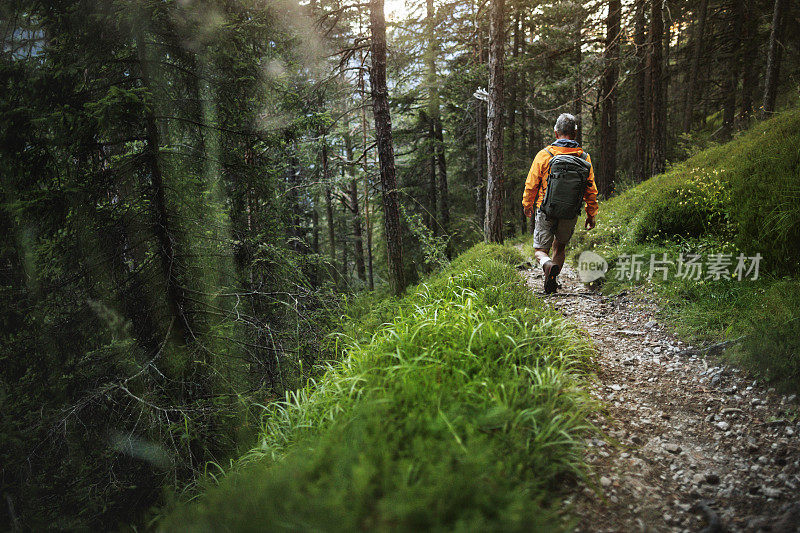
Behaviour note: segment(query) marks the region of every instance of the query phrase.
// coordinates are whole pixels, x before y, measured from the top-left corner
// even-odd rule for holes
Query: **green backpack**
[[[580,155],[568,154],[562,154],[554,155],[551,151],[546,150],[551,156],[545,196],[539,209],[544,213],[547,219],[571,219],[580,215],[584,194],[587,187],[592,166],[588,161],[588,154],[583,151]]]

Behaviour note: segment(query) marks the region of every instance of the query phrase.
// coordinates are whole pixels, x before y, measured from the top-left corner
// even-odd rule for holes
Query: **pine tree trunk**
[[[724,103],[723,108],[723,125],[721,133],[721,140],[726,141],[730,139],[733,133],[736,110],[736,99],[740,70],[740,44],[742,36],[742,17],[744,8],[742,0],[731,0],[729,12],[731,17],[730,24],[731,33],[728,39],[727,54],[728,71],[723,84]]]
[[[705,36],[705,30],[708,4],[708,0],[701,0],[697,15],[697,22],[694,28],[692,39],[692,52],[690,68],[687,80],[687,89],[684,95],[684,105],[682,125],[682,129],[685,133],[690,130],[692,126],[694,111],[694,106],[698,84],[698,80],[700,72],[700,61],[702,53]]]
[[[491,0],[490,28],[489,77],[489,94],[487,120],[487,158],[488,166],[486,204],[486,215],[484,227],[484,237],[487,242],[503,243],[502,210],[503,204],[502,200],[504,175],[503,148],[503,116],[505,17],[505,0]]]
[[[292,133],[287,132],[285,137],[287,146],[290,151],[289,161],[289,165],[286,170],[286,181],[288,188],[287,200],[289,204],[288,223],[288,233],[290,240],[292,249],[296,252],[301,253],[305,251],[305,246],[303,246],[303,236],[300,217],[301,209],[299,201],[300,178],[299,173],[299,161],[297,153],[297,143]]]
[[[145,115],[145,132],[146,142],[144,151],[150,175],[150,185],[153,216],[153,231],[158,243],[157,255],[159,257],[166,290],[167,306],[170,315],[175,318],[172,333],[173,340],[189,344],[193,338],[193,328],[187,314],[186,299],[178,278],[178,268],[180,264],[175,244],[176,238],[166,203],[165,187],[160,156],[160,134],[152,106],[149,106]],[[153,88],[149,65],[151,61],[145,49],[145,40],[141,35],[137,40],[136,45],[143,86],[149,90]]]
[[[439,50],[435,32],[436,16],[432,0],[426,0],[427,14],[426,23],[428,47],[426,56],[427,80],[429,94],[428,103],[428,113],[431,124],[431,143],[436,176],[436,212],[440,224],[447,234],[450,221],[450,212],[445,151],[441,120],[440,101],[438,87],[439,83],[436,66],[436,60]]]
[[[650,126],[649,134],[650,142],[650,176],[662,173],[665,167],[664,127],[662,106],[664,106],[662,85],[663,81],[663,38],[664,28],[662,14],[662,0],[650,0],[651,14],[649,38],[650,43],[649,66],[649,78],[650,108],[649,112]]]
[[[533,159],[539,148],[538,146],[539,142],[538,133],[536,125],[536,117],[534,112],[530,111],[527,115],[527,124],[526,126],[527,138],[523,140],[523,150],[527,150],[528,159]],[[526,86],[526,101],[529,107],[534,108],[535,87],[530,87]],[[530,40],[530,45],[534,46],[536,42],[536,28],[532,18],[529,23]],[[529,71],[526,68],[526,73],[530,74],[535,80],[535,75],[533,70]],[[533,225],[530,226],[532,232]]]
[[[667,18],[670,14],[666,0],[663,1],[662,8],[662,15],[664,22],[663,53],[662,92],[662,105],[660,109],[662,126],[661,131],[661,143],[666,157],[668,147],[667,138],[667,132],[669,125],[669,115],[670,105],[669,94],[670,76],[671,70],[670,66],[671,30],[672,23],[671,18]]]
[[[506,127],[509,137],[507,142],[512,159],[517,160],[516,146],[517,142],[517,111],[520,107],[518,101],[520,90],[520,70],[518,61],[521,43],[521,6],[514,6],[512,52],[512,66],[509,76],[509,92],[510,99],[508,107],[508,123]],[[508,180],[505,184],[506,204],[512,223],[514,234],[516,234],[516,223],[520,221],[520,233],[525,234],[527,219],[520,204],[521,188],[519,183],[515,183],[515,180]]]
[[[347,286],[350,281],[349,274],[349,267],[348,246],[345,244],[341,246],[341,252],[342,256],[341,263],[341,276]]]
[[[577,21],[575,30],[576,40],[574,48],[574,53],[575,69],[576,73],[574,82],[573,105],[573,112],[577,121],[577,127],[575,139],[580,145],[582,141],[583,124],[582,107],[583,90],[582,77],[582,73],[580,67],[582,60],[582,33],[585,22],[585,13],[582,7],[579,7],[579,15]]]
[[[353,178],[350,183],[349,194],[349,199],[353,218],[354,248],[356,270],[358,278],[362,281],[366,281],[366,271],[364,259],[363,240],[363,235],[361,217],[359,206],[358,190],[357,181]]]
[[[782,38],[784,22],[786,18],[784,13],[787,7],[787,0],[775,0],[773,14],[768,53],[766,73],[766,82],[761,113],[763,119],[774,113],[775,108],[783,46],[781,42]]]
[[[646,60],[647,54],[645,9],[647,5],[647,0],[637,0],[634,27],[634,37],[636,61],[636,76],[635,89],[636,93],[635,110],[636,121],[635,126],[635,163],[634,172],[636,180],[642,180],[647,176],[649,164],[649,119],[650,99],[648,91],[648,77]]]
[[[517,145],[512,145],[512,148],[526,160],[529,154],[527,149],[529,136],[529,130],[530,120],[528,110],[528,97],[529,93],[532,89],[528,83],[528,70],[518,66],[519,76],[518,74],[517,83],[522,89],[518,93],[518,97],[521,101],[520,110],[520,133]],[[521,233],[523,235],[528,231],[529,221],[519,201],[522,195],[522,191],[524,187],[524,181],[520,180],[519,184],[516,188],[513,196],[512,201],[515,206],[520,219]],[[518,29],[521,53],[524,58],[526,53],[525,25],[519,24]]]
[[[487,150],[486,143],[486,125],[487,111],[483,100],[477,100],[476,111],[476,174],[475,187],[476,209],[476,217],[479,223],[483,224],[485,219],[486,193],[486,154]],[[479,64],[485,64],[486,58],[483,35],[479,28],[476,28],[478,51],[479,49]]]
[[[437,178],[438,192],[437,197],[438,201],[439,215],[445,233],[449,232],[450,218],[450,208],[446,161],[445,156],[445,147],[442,128],[441,117],[437,114],[434,122],[435,130],[435,158],[437,165]],[[436,109],[439,110],[438,104]]]
[[[742,61],[743,74],[742,79],[742,92],[738,122],[738,128],[743,129],[748,127],[754,111],[754,96],[757,89],[760,70],[757,58],[758,52],[758,32],[760,12],[751,2],[744,2],[744,21],[742,38],[744,47]]]
[[[427,225],[433,235],[437,235],[439,232],[438,212],[436,166],[436,162],[435,145],[436,141],[434,124],[429,114],[423,113],[423,119],[427,124],[428,134],[427,151],[428,149],[427,164],[427,172],[428,176],[427,191],[427,211],[426,215]]]
[[[519,80],[517,60],[519,55],[520,43],[520,8],[517,7],[513,22],[514,33],[513,38],[512,53],[513,67],[509,74],[509,93],[510,99],[508,107],[508,123],[506,127],[509,137],[509,145],[513,151],[516,144],[516,132],[515,132],[517,108],[518,88],[518,78]]]
[[[317,208],[318,196],[315,192],[313,201],[314,205],[311,213],[312,231],[312,247],[313,253],[318,254],[320,249],[319,246],[319,214]]]
[[[370,290],[374,290],[374,268],[372,238],[373,232],[373,225],[371,213],[371,205],[370,201],[371,197],[367,152],[368,138],[368,126],[366,108],[366,94],[363,68],[358,70],[358,88],[361,98],[362,105],[361,108],[361,122],[363,149],[362,166],[363,171],[364,205],[363,211],[366,234],[366,244],[368,285]],[[360,64],[363,65],[365,59],[363,50],[360,51]]]
[[[616,173],[617,131],[617,91],[619,60],[619,40],[621,21],[621,0],[610,0],[608,16],[606,22],[605,68],[602,79],[601,95],[602,101],[601,124],[601,142],[600,155],[597,175],[599,192],[607,197],[613,189],[613,184]]]
[[[428,188],[427,192],[428,210],[426,214],[427,224],[433,234],[437,236],[440,225],[439,221],[440,205],[436,172],[437,168],[437,144],[435,119],[438,109],[438,91],[436,75],[435,15],[433,0],[426,0],[426,6],[427,10],[425,36],[427,46],[424,57],[426,68],[425,87],[428,93],[427,114],[423,113],[423,117],[427,125],[428,133],[427,151]]]
[[[336,258],[336,249],[335,228],[335,224],[333,212],[332,193],[331,189],[328,185],[325,192],[326,206],[326,211],[328,226],[328,234],[331,264],[335,266]]]
[[[326,185],[325,194],[327,224],[328,226],[328,237],[329,243],[331,264],[335,266],[336,256],[336,250],[335,229],[333,211],[332,192],[330,184],[330,175],[327,148],[327,144],[323,138],[322,149],[322,153],[323,181]]]
[[[354,251],[357,276],[361,281],[366,281],[366,270],[364,258],[363,241],[363,232],[359,201],[358,187],[352,165],[347,164],[348,173],[351,178],[348,191],[349,201],[349,207],[353,217]],[[353,148],[352,139],[348,131],[344,135],[346,155],[348,163],[353,161],[354,152]]]
[[[386,30],[383,0],[370,0],[371,56],[370,76],[373,112],[375,123],[375,130],[380,168],[380,174],[384,211],[384,222],[390,287],[393,294],[400,295],[406,287],[405,283],[402,256],[401,228],[391,121],[388,99],[388,91],[386,77]]]
[[[476,209],[476,217],[478,221],[483,222],[485,218],[486,194],[486,127],[486,108],[483,101],[478,100],[476,107],[476,174],[475,187]]]

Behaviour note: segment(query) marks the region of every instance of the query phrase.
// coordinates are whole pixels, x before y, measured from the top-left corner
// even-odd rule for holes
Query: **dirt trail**
[[[541,271],[538,267],[522,271],[528,285],[544,299],[586,329],[598,348],[598,380],[592,387],[592,394],[603,400],[608,409],[603,418],[596,421],[620,446],[594,439],[590,444],[588,459],[596,470],[604,495],[598,496],[587,487],[571,498],[581,519],[577,531],[748,531],[800,531],[800,428],[797,397],[779,395],[772,389],[765,389],[738,370],[704,357],[675,338],[658,319],[658,306],[645,291],[608,297],[590,291],[579,281],[576,271],[567,264],[559,279],[562,286],[557,295],[543,295]]]

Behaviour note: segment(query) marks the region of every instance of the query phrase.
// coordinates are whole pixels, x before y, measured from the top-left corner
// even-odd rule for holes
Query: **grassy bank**
[[[401,300],[362,297],[349,303],[342,318],[343,332],[337,340],[342,358],[319,380],[268,411],[263,420],[261,443],[221,481],[192,503],[178,507],[161,525],[164,530],[430,530],[561,530],[570,522],[561,505],[562,497],[586,470],[582,460],[583,438],[594,432],[585,416],[596,407],[581,388],[591,368],[592,346],[573,326],[530,294],[512,267],[523,259],[513,248],[479,244],[460,256],[439,274],[414,288]]]
[[[792,110],[761,123],[729,143],[706,150],[658,175],[602,203],[597,229],[589,233],[582,229],[576,232],[574,256],[584,250],[592,250],[609,259],[611,274],[603,289],[611,294],[633,284],[644,285],[657,292],[664,304],[666,313],[682,335],[696,341],[715,341],[744,337],[744,341],[733,346],[724,354],[777,386],[789,390],[800,390],[800,285],[798,278],[800,259],[800,219],[797,215],[797,203],[800,199],[800,110]],[[740,280],[727,276],[717,279],[686,280],[677,278],[677,264],[671,266],[668,279],[618,280],[613,271],[621,254],[642,254],[645,260],[643,274],[648,270],[651,253],[660,259],[664,253],[677,262],[680,253],[703,254],[732,253],[732,274],[738,253],[762,256],[758,280]]]

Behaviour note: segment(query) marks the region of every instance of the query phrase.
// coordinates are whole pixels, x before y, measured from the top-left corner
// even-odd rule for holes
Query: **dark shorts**
[[[575,228],[578,218],[566,219],[554,219],[548,220],[542,212],[537,209],[536,213],[533,246],[537,249],[549,249],[553,242],[554,238],[563,244],[567,244],[570,240]]]

